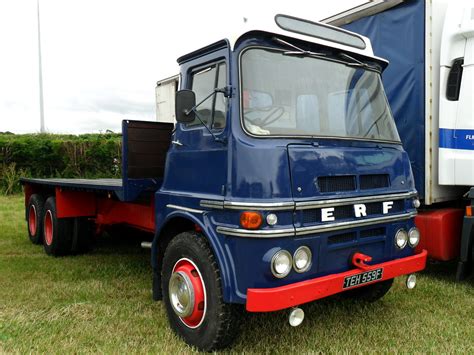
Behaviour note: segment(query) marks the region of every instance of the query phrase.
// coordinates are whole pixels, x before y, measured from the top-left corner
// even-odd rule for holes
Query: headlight
[[[420,235],[419,230],[415,227],[414,227],[410,229],[408,235],[408,242],[411,247],[416,247],[418,244],[420,240]]]
[[[395,242],[396,246],[400,249],[402,249],[407,245],[408,239],[408,235],[405,229],[399,229],[396,233],[395,238]]]
[[[293,256],[293,264],[295,271],[301,273],[306,271],[310,268],[312,260],[312,254],[309,248],[305,246],[303,246],[298,248],[295,252]]]
[[[274,276],[278,278],[282,278],[288,275],[291,270],[292,264],[292,259],[291,255],[288,251],[284,250],[279,250],[273,257],[271,263],[271,270]]]

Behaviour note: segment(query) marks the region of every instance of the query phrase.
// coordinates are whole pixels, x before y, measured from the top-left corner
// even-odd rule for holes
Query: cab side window
[[[226,68],[225,63],[217,63],[202,69],[197,70],[193,72],[191,77],[192,83],[191,89],[196,93],[196,103],[200,102],[210,94],[212,93],[215,88],[221,88],[226,86]],[[197,109],[197,114],[206,125],[212,129],[222,129],[225,127],[226,117],[226,110],[227,104],[226,99],[222,93],[216,93],[198,106]],[[187,127],[199,126],[201,123],[197,117],[196,117],[194,121],[187,124]]]

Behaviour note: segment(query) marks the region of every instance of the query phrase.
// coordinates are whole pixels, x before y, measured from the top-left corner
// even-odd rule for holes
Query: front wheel
[[[205,239],[201,234],[190,232],[185,232],[175,236],[166,249],[163,261],[162,276],[162,284],[163,298],[171,328],[190,345],[194,346],[203,351],[210,351],[220,349],[229,345],[236,336],[239,326],[239,312],[236,305],[224,303],[222,293],[220,274],[216,260]]]

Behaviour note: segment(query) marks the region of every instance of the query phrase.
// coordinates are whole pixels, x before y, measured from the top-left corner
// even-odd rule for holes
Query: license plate
[[[368,271],[354,275],[345,277],[343,285],[343,289],[351,288],[357,286],[368,283],[376,281],[382,279],[383,275],[383,268],[379,268],[374,270]]]

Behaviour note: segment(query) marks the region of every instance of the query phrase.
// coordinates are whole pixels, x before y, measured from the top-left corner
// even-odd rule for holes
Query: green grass
[[[151,300],[151,270],[149,264],[149,251],[140,249],[138,239],[103,237],[92,252],[82,256],[55,258],[46,256],[41,246],[32,245],[27,238],[22,196],[0,197],[0,353],[26,352],[45,353],[99,352],[112,353],[181,353],[194,351],[175,336],[168,327],[162,303]],[[402,278],[396,280],[394,287],[381,301],[368,305],[334,298],[303,306],[307,317],[300,327],[292,328],[287,324],[287,312],[280,312],[246,316],[241,334],[231,351],[257,353],[320,352],[449,352],[474,353],[474,284],[472,280],[462,283],[454,283],[455,263],[433,264],[419,276],[417,288],[411,291],[405,289]]]

